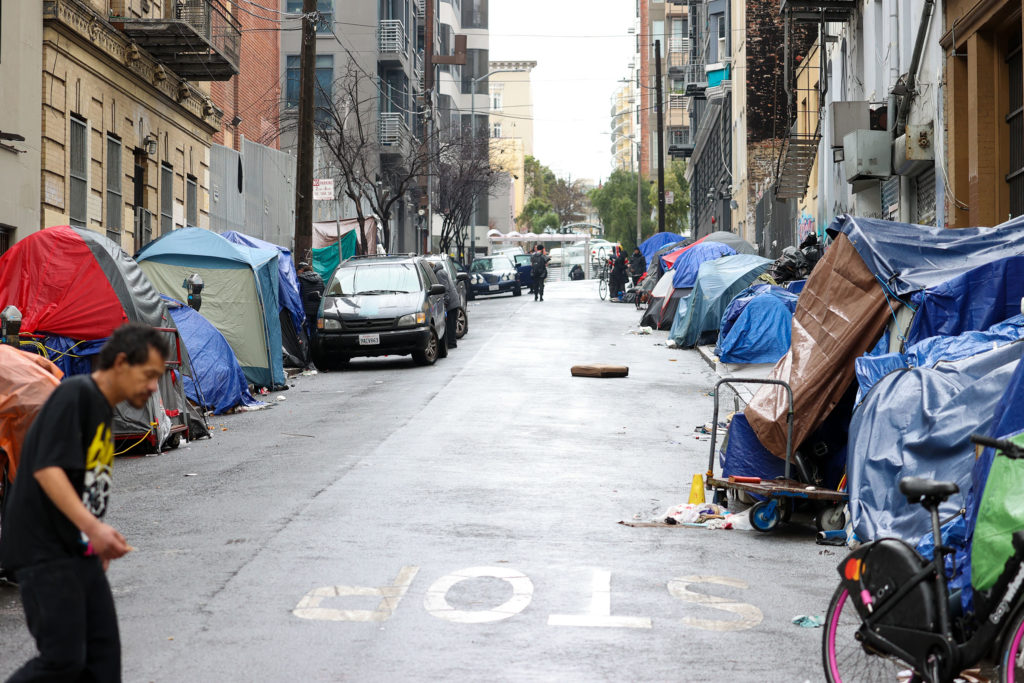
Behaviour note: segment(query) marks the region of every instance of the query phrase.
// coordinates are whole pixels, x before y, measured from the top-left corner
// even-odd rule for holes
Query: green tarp
[[[313,260],[312,267],[321,277],[326,284],[336,268],[340,265],[338,249],[336,244],[325,247],[313,249]],[[357,242],[355,230],[350,230],[341,237],[341,260],[345,260],[355,255]]]
[[[971,579],[975,590],[987,590],[995,584],[1007,560],[1014,553],[1010,537],[1014,532],[1024,528],[1024,496],[1020,496],[1024,488],[1024,461],[1011,459],[997,454],[992,464],[984,491],[973,536],[973,545],[971,553]],[[1024,445],[1024,434],[1019,434],[1009,439],[1019,445]]]

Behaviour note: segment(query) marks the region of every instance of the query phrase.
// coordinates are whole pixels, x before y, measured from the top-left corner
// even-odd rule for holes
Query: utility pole
[[[641,193],[642,177],[640,171],[640,145],[638,141],[637,146],[636,160],[637,162],[637,209],[636,232],[636,246],[639,247],[641,243],[642,231],[642,208]]]
[[[654,42],[655,48],[657,116],[657,184],[658,206],[658,232],[665,232],[665,226],[664,166],[663,125],[663,100],[660,40]]]
[[[302,37],[300,56],[300,78],[297,141],[297,174],[295,205],[295,239],[293,255],[296,262],[311,258],[313,201],[312,197],[313,175],[314,134],[313,128],[315,99],[314,94],[316,47],[314,16],[317,10],[317,0],[303,0]]]

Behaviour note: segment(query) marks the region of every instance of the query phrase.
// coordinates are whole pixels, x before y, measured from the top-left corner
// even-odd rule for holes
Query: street
[[[812,526],[788,526],[768,535],[752,531],[627,527],[617,522],[646,520],[687,499],[692,477],[707,467],[708,440],[695,438],[694,426],[711,421],[714,374],[694,350],[666,350],[664,333],[629,335],[641,316],[633,307],[598,301],[595,282],[550,282],[542,304],[528,296],[477,300],[471,304],[469,335],[433,367],[417,368],[408,358],[356,359],[348,371],[295,377],[292,390],[269,395],[271,409],[210,418],[213,437],[158,456],[118,459],[109,521],[137,550],[112,565],[109,575],[119,610],[125,681],[549,680],[820,681],[821,630],[791,624],[796,614],[823,615],[835,583],[834,569],[844,549],[817,547]],[[0,679],[34,653],[15,589],[0,587]],[[627,379],[572,378],[568,368],[581,361],[628,364]]]

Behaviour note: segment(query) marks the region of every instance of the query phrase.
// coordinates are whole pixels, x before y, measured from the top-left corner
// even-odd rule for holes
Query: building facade
[[[489,115],[491,164],[507,176],[507,182],[499,183],[499,197],[493,197],[489,203],[491,212],[489,226],[505,232],[515,228],[515,218],[520,215],[525,204],[525,156],[533,154],[533,104],[530,72],[538,64],[534,61],[490,61],[489,66]]]
[[[69,224],[103,232],[131,253],[156,236],[186,225],[208,227],[209,147],[221,124],[221,113],[209,96],[209,81],[227,79],[238,72],[239,26],[219,0],[184,0],[177,3],[127,0],[47,0],[43,3],[41,173],[41,226]],[[198,56],[194,46],[201,43],[209,47]],[[180,36],[177,41],[167,41],[168,33]]]
[[[18,240],[40,229],[41,100],[40,75],[42,71],[42,5],[37,2],[8,3],[0,17],[0,100],[5,104],[0,110],[0,185],[6,189],[0,196],[0,255]]]
[[[634,83],[631,79],[614,92],[610,112],[611,141],[610,146],[613,169],[632,172],[636,172],[637,168],[635,136],[636,136],[635,115],[636,89]]]

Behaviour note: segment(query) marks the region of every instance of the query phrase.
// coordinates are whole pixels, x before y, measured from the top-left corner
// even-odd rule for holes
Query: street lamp
[[[471,101],[471,139],[475,143],[477,136],[477,124],[475,118],[475,111],[476,87],[477,83],[497,73],[518,73],[526,71],[522,69],[495,69],[481,76],[471,79],[471,91],[470,95]],[[469,256],[467,266],[471,265],[475,257],[475,237],[477,218],[477,210],[478,192],[474,191],[473,198],[472,217]],[[476,153],[475,144],[472,152]]]

